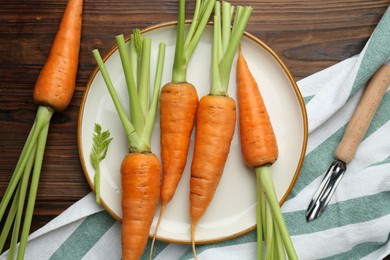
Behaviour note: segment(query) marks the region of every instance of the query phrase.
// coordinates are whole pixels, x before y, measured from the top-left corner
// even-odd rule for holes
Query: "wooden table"
[[[143,28],[163,22],[176,20],[178,0],[85,0],[79,70],[77,77],[77,84],[73,99],[68,109],[52,118],[31,231],[40,228],[91,191],[83,172],[79,159],[77,143],[77,123],[80,104],[85,86],[96,64],[90,50],[98,47],[103,55],[115,44],[114,36],[121,33],[128,35],[133,28]],[[360,52],[390,3],[390,0],[369,1],[365,0],[245,0],[231,0],[236,4],[250,4],[255,9],[246,29],[271,47],[283,60],[297,81]],[[35,116],[36,106],[32,101],[32,90],[39,72],[48,54],[49,49],[66,5],[67,0],[51,0],[17,1],[1,0],[0,6],[0,198],[3,195]],[[188,13],[186,17],[191,18],[195,0],[187,3]]]

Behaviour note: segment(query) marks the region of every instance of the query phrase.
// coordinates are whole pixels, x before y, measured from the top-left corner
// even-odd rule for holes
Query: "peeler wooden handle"
[[[349,122],[342,139],[335,151],[335,158],[347,163],[351,162],[355,155],[357,149],[369,126],[386,91],[390,82],[390,65],[384,63],[370,79],[362,96]]]

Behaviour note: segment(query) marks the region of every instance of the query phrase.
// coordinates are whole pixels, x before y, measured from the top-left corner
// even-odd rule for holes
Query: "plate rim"
[[[303,164],[304,159],[307,147],[308,137],[308,117],[303,97],[296,82],[287,67],[279,56],[269,46],[252,34],[244,30],[244,36],[264,49],[276,60],[283,70],[288,78],[291,84],[300,107],[301,114],[303,122],[303,136],[301,154],[300,153],[298,164],[292,180],[285,193],[279,201],[279,205],[282,206],[291,192],[296,182]],[[79,156],[84,175],[90,187],[92,192],[95,192],[93,181],[89,176],[85,161],[85,158],[82,147],[82,126],[85,104],[94,79],[99,71],[99,67],[96,65],[87,82],[80,104],[77,128],[77,140]],[[256,229],[256,224],[248,228],[230,235],[212,239],[197,240],[196,243],[200,244],[217,243],[238,237]],[[140,32],[143,33],[163,28],[177,25],[177,21],[169,21],[160,23],[147,27]],[[121,222],[122,220],[105,202],[101,197],[101,205],[116,221]],[[189,244],[192,242],[156,236],[156,239],[163,242],[181,244]],[[106,62],[118,48],[117,43],[103,56],[103,62]],[[126,42],[130,40],[130,34],[124,38]],[[187,25],[192,20],[186,20]],[[211,21],[208,25],[212,25]],[[149,237],[153,237],[150,234]]]

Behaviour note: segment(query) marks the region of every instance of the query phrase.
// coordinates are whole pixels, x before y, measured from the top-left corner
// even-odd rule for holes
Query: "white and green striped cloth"
[[[294,189],[282,208],[295,248],[300,259],[381,259],[390,254],[390,92],[387,92],[367,133],[357,152],[355,159],[348,165],[348,169],[323,215],[313,222],[306,223],[305,214],[309,201],[323,178],[323,174],[333,160],[334,151],[369,78],[390,56],[390,12],[388,9],[361,53],[298,82],[299,87],[305,99],[309,122],[309,135],[307,151],[304,163]],[[94,259],[121,259],[120,225],[105,211],[95,203],[92,193],[82,199],[44,227],[30,235],[25,259]],[[197,250],[199,259],[256,259],[256,235],[253,231],[240,237],[219,243],[199,246]],[[155,250],[155,259],[192,259],[192,252],[190,246],[157,242]],[[0,258],[5,260],[7,251]],[[149,251],[149,245],[145,252]]]

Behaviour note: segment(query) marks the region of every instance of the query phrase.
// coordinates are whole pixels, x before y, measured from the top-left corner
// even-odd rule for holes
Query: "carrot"
[[[235,23],[231,29],[231,23],[233,16],[234,6],[224,0],[222,3],[222,13],[220,1],[215,6],[213,47],[212,56],[212,81],[209,95],[202,97],[199,103],[196,115],[196,130],[193,160],[191,165],[190,196],[191,236],[192,247],[195,258],[197,258],[195,244],[195,230],[197,224],[206,211],[213,198],[218,185],[220,181],[230,148],[231,141],[233,137],[234,133],[236,118],[236,104],[234,99],[228,97],[228,88],[231,68],[233,59],[247,23],[251,14],[252,8],[239,6],[236,11],[235,18]]]
[[[0,222],[3,216],[11,198],[14,194],[17,186],[20,186],[16,192],[15,197],[19,197],[18,207],[14,216],[16,217],[14,227],[12,234],[12,241],[9,255],[11,259],[15,253],[19,232],[19,224],[21,220],[25,197],[20,194],[26,194],[27,185],[20,185],[21,178],[23,183],[25,178],[27,182],[31,171],[32,169],[32,174],[29,194],[24,216],[23,228],[20,237],[20,245],[18,251],[17,258],[21,259],[24,257],[28,234],[29,234],[42,163],[51,118],[55,111],[61,112],[69,105],[74,91],[75,83],[77,72],[82,20],[83,0],[70,0],[64,12],[63,17],[53,43],[48,57],[39,75],[33,91],[33,101],[39,105],[34,123],[26,141],[8,186],[0,203]],[[6,237],[13,221],[7,219],[7,225],[5,225],[2,233]],[[3,242],[0,250],[2,250]]]
[[[250,167],[254,167],[268,164],[272,164],[278,159],[278,147],[275,134],[271,123],[270,118],[256,82],[248,67],[240,49],[237,61],[236,79],[237,81],[237,96],[239,104],[239,116],[240,136],[242,153],[245,163]]]
[[[78,57],[80,45],[81,30],[82,0],[70,0],[66,9],[61,23],[59,29],[53,42],[51,50],[47,60],[36,82],[33,93],[33,98],[38,104],[50,106],[57,111],[63,111],[70,103],[74,90],[76,77],[78,66]]]
[[[122,259],[139,259],[144,252],[151,226],[157,206],[160,192],[161,176],[162,171],[160,162],[157,157],[151,150],[150,144],[157,111],[165,52],[165,44],[160,42],[153,91],[151,99],[149,95],[150,60],[151,54],[151,39],[142,36],[139,30],[135,30],[131,37],[130,48],[131,58],[129,56],[123,35],[118,35],[116,38],[130,99],[130,120],[127,116],[120,101],[98,50],[92,50],[108,90],[115,106],[128,140],[129,153],[124,158],[120,167],[122,192],[121,198],[122,216]],[[133,46],[137,46],[137,51],[133,52]]]
[[[124,159],[121,166],[122,200],[122,248],[122,259],[140,259],[147,242],[150,229],[157,205],[159,196],[161,176],[161,165],[156,155],[152,153],[129,153]]]
[[[219,96],[204,96],[200,100],[196,117],[196,131],[194,153],[191,170],[191,174],[190,185],[191,189],[190,198],[190,213],[193,229],[199,220],[204,214],[213,197],[222,175],[225,163],[227,159],[232,138],[233,138],[236,120],[236,104],[235,100],[229,97]]]
[[[241,147],[244,161],[250,167],[255,168],[257,183],[257,228],[258,250],[258,258],[262,259],[263,256],[262,247],[263,234],[266,242],[266,258],[285,259],[285,249],[289,259],[298,259],[290,237],[279,206],[271,176],[271,167],[278,157],[278,149],[276,137],[271,122],[270,118],[255,79],[251,73],[240,48],[238,56],[236,73],[237,87],[237,92],[239,111],[239,119]]]
[[[198,97],[195,87],[189,83],[173,84],[175,83],[168,83],[163,88],[160,95],[160,116],[161,120],[160,124],[161,132],[161,157],[164,175],[161,192],[161,200],[162,208],[164,208],[172,199],[185,167],[190,141],[190,137],[194,124],[194,119],[198,102]],[[161,212],[165,211],[162,209]]]
[[[160,126],[161,148],[161,156],[163,171],[163,179],[161,193],[161,206],[159,218],[154,232],[152,244],[150,252],[150,258],[152,258],[154,244],[160,223],[166,207],[173,197],[184,170],[187,161],[188,151],[190,143],[190,137],[192,133],[198,101],[198,95],[195,87],[190,83],[186,81],[187,66],[207,24],[216,0],[196,0],[195,11],[187,35],[184,35],[185,19],[185,0],[179,0],[179,9],[174,62],[172,73],[172,81],[163,86],[160,97]]]

